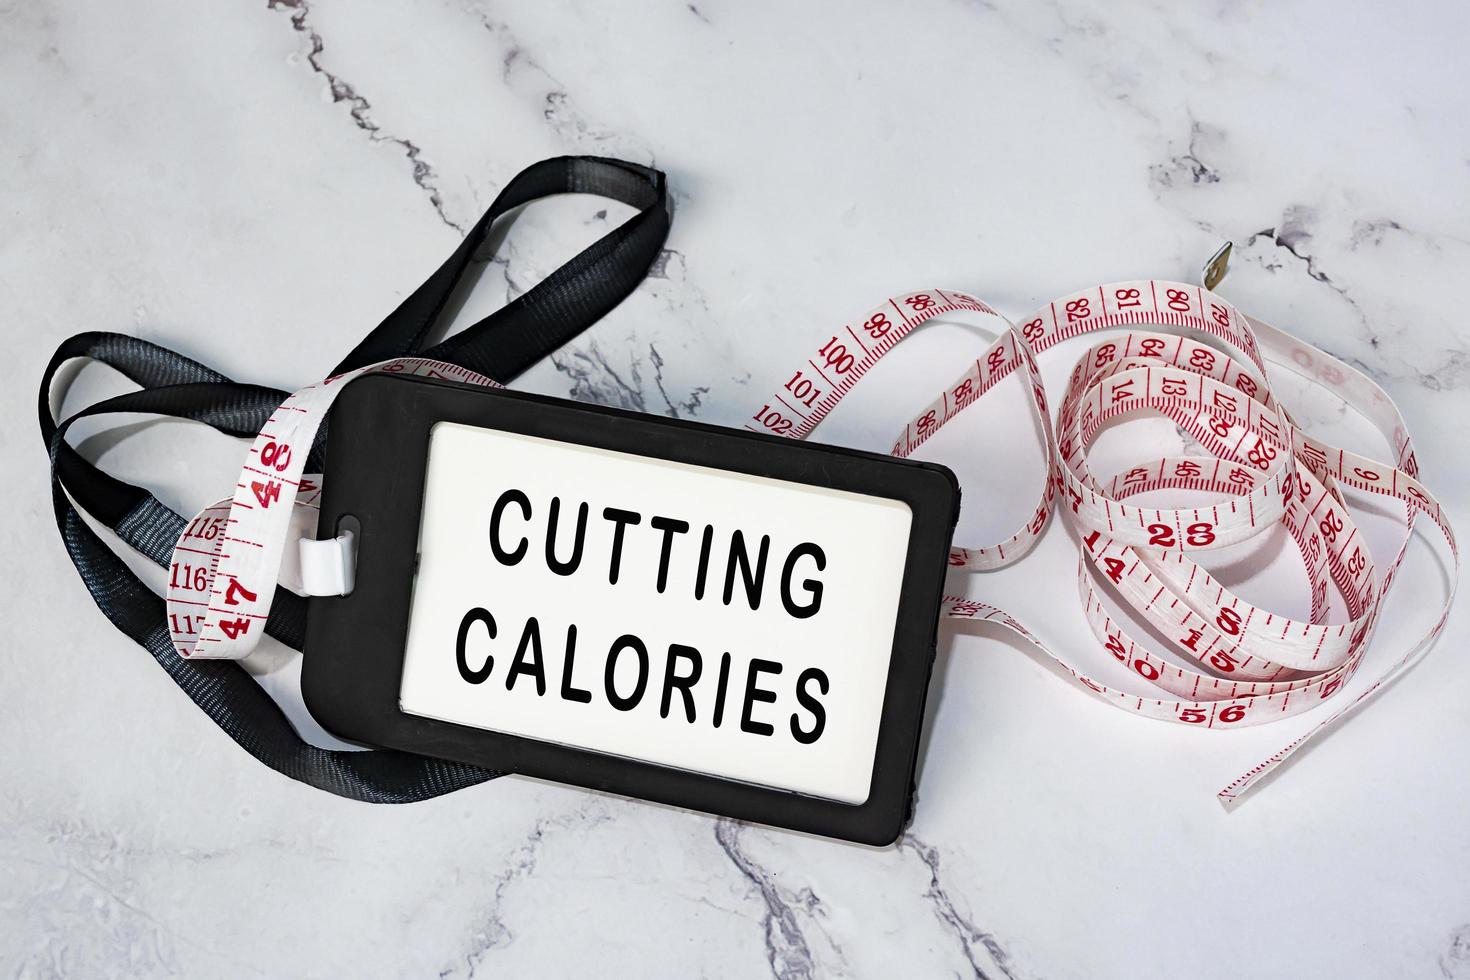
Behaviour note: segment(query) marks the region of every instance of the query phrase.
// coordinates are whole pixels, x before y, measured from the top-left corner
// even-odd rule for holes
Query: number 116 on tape
[[[311,599],[302,692],[314,717],[346,738],[849,840],[882,845],[898,837],[911,812],[916,757],[959,491],[952,473],[940,466],[481,387],[377,374],[350,381],[333,407],[319,537],[352,531],[358,555],[350,594]]]

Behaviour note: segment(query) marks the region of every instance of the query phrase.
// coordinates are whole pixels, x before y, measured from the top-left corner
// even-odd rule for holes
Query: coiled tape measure
[[[1206,264],[1204,286],[1140,280],[1099,286],[1058,298],[1015,325],[976,298],[934,288],[891,298],[822,343],[746,424],[799,440],[809,435],[872,366],[923,321],[958,309],[981,314],[1001,335],[958,380],[906,425],[891,452],[904,458],[1013,371],[1024,370],[1032,408],[1042,423],[1048,479],[1031,520],[1001,544],[953,549],[950,565],[980,572],[1019,561],[1041,534],[1054,508],[1073,524],[1083,545],[1078,571],[1079,596],[1094,636],[1124,669],[1152,683],[1162,696],[1142,697],[1082,673],[1004,610],[964,597],[945,596],[946,619],[990,621],[1016,632],[1085,690],[1117,707],[1153,718],[1207,729],[1263,724],[1314,708],[1336,695],[1359,667],[1418,520],[1426,517],[1442,537],[1455,568],[1440,613],[1425,633],[1353,700],[1224,787],[1217,796],[1227,807],[1300,748],[1413,664],[1445,626],[1459,573],[1455,537],[1439,504],[1419,480],[1413,445],[1398,409],[1381,387],[1354,367],[1240,311],[1210,290],[1226,273],[1229,243]],[[1221,585],[1190,556],[1260,536],[1282,524],[1300,552],[1311,588],[1311,614],[1301,622],[1246,602]],[[1267,383],[1266,360],[1331,389],[1372,423],[1394,449],[1393,463],[1384,463],[1317,441],[1300,429]],[[1184,456],[1147,460],[1107,478],[1088,471],[1087,449],[1106,422],[1141,410],[1163,415],[1194,437],[1213,459]],[[1387,565],[1376,564],[1349,513],[1342,486],[1393,498],[1406,509],[1402,541]],[[1035,358],[1060,341],[1110,330],[1075,364],[1052,428]],[[1173,643],[1175,658],[1155,654],[1106,613],[1097,584],[1105,579],[1119,599]],[[1185,489],[1221,495],[1216,505],[1173,509],[1128,505],[1129,497],[1160,489]],[[1329,585],[1340,595],[1347,616],[1330,615]]]
[[[894,840],[911,812],[914,768],[938,620],[987,621],[1017,632],[1086,691],[1135,714],[1202,728],[1242,727],[1289,717],[1333,699],[1362,663],[1385,599],[1421,518],[1438,529],[1459,571],[1454,536],[1438,504],[1418,480],[1413,447],[1399,412],[1378,384],[1339,360],[1241,312],[1210,290],[1224,273],[1228,245],[1207,267],[1204,286],[1149,280],[1102,285],[1059,298],[1016,324],[968,294],[934,288],[898,295],[821,339],[744,424],[749,433],[506,392],[487,376],[430,357],[396,357],[343,372],[286,397],[256,435],[232,497],[206,508],[182,529],[168,565],[167,642],[187,661],[244,658],[261,639],[279,583],[312,596],[302,690],[312,714],[337,734],[388,748],[533,775],[873,844]],[[946,468],[904,458],[1016,371],[1044,436],[1045,478],[1032,519],[1002,543],[951,547],[959,489]],[[995,329],[999,338],[903,429],[889,457],[801,443],[871,368],[924,321],[960,313]],[[1121,670],[1152,683],[1156,698],[1080,672],[999,607],[942,592],[945,568],[984,571],[1022,560],[1058,510],[1082,542],[1077,581],[1085,619]],[[1243,601],[1195,562],[1199,554],[1250,540],[1281,525],[1297,547],[1311,588],[1310,614],[1297,620]],[[1384,434],[1395,455],[1387,464],[1317,442],[1299,428],[1267,383],[1267,361],[1329,386]],[[1141,412],[1170,418],[1209,454],[1145,460],[1115,475],[1091,472],[1087,450],[1107,424]],[[1354,698],[1219,792],[1227,805],[1413,662],[1445,624],[1454,582],[1431,629]],[[1343,487],[1394,498],[1407,514],[1402,542],[1388,563],[1375,562],[1349,513]],[[1061,340],[1095,334],[1099,337],[1074,367],[1052,417],[1036,359]],[[1168,656],[1150,649],[1106,611],[1104,591],[1174,644]],[[1129,502],[1141,494],[1172,488],[1208,493],[1213,503],[1169,509]],[[308,457],[331,408],[325,475],[307,474]]]

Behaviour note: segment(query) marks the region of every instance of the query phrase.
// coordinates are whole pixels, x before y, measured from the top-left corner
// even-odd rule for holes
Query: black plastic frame
[[[358,525],[356,582],[351,596],[310,599],[301,689],[308,708],[323,727],[344,738],[876,846],[895,841],[911,815],[915,768],[950,544],[959,508],[959,485],[950,470],[939,465],[527,394],[441,381],[370,374],[347,383],[331,411],[320,536],[334,536],[345,521]],[[398,707],[402,662],[410,612],[431,427],[442,420],[903,501],[913,515],[869,797],[854,805],[612,755],[405,714]]]

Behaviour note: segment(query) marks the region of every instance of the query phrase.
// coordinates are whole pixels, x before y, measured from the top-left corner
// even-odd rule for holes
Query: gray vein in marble
[[[1060,4],[1052,4],[1051,9],[1063,31],[1047,38],[1045,43],[1060,55],[1062,46],[1068,35],[1085,39],[1100,39],[1108,35],[1108,27],[1105,22],[1083,11],[1072,12]]]
[[[814,976],[814,959],[793,907],[784,897],[772,879],[772,874],[750,857],[740,844],[741,824],[728,818],[721,818],[716,822],[715,833],[716,841],[729,859],[758,892],[765,906],[764,937],[768,963],[776,980],[807,980]],[[810,909],[821,902],[808,890],[804,890],[802,896]]]
[[[1257,238],[1269,237],[1275,245],[1286,250],[1290,255],[1305,264],[1305,271],[1314,280],[1328,285],[1352,302],[1343,289],[1333,282],[1331,278],[1317,267],[1315,258],[1303,250],[1313,237],[1309,226],[1316,220],[1316,213],[1307,207],[1291,206],[1284,211],[1281,222],[1275,227],[1264,230],[1248,238],[1247,246],[1254,244]]]
[[[1336,293],[1350,308],[1361,329],[1363,340],[1372,351],[1379,352],[1381,341],[1366,312],[1345,286],[1322,269],[1315,254],[1309,250],[1318,213],[1312,208],[1296,205],[1285,208],[1278,224],[1252,234],[1245,242],[1242,250],[1268,272],[1279,272],[1288,265],[1279,257],[1282,252],[1310,278]],[[1427,369],[1410,361],[1401,354],[1381,355],[1403,366],[1401,372],[1387,371],[1383,364],[1371,364],[1332,344],[1323,348],[1383,384],[1401,378],[1435,391],[1459,387],[1470,370],[1470,351],[1450,348],[1442,349],[1443,361]],[[1402,230],[1402,226],[1388,218],[1354,225],[1354,247],[1368,242],[1378,244],[1388,230]],[[1273,252],[1250,254],[1263,241],[1273,248]]]
[[[1160,119],[1136,96],[1153,81],[1152,76],[1127,59],[1121,61],[1111,56],[1095,57],[1094,50],[1115,51],[1119,43],[1107,22],[1093,15],[1092,11],[1080,12],[1060,2],[1016,4],[1004,8],[989,0],[965,0],[965,7],[1000,17],[1009,28],[1067,64],[1071,70],[1079,67],[1093,89],[1147,121],[1158,125]],[[1037,24],[1033,21],[1039,16],[1055,22],[1050,24]],[[1198,46],[1181,38],[1198,52]]]
[[[533,287],[535,283],[527,283],[517,277],[513,270],[518,264],[519,246],[513,238],[500,242],[499,254],[494,254],[485,259],[490,264],[500,267],[506,285],[505,302],[510,303]]]
[[[1221,179],[1219,171],[1205,162],[1200,155],[1204,143],[1212,145],[1223,139],[1223,133],[1216,128],[1202,123],[1190,116],[1190,133],[1185,152],[1171,157],[1168,164],[1155,164],[1150,169],[1155,193],[1174,188],[1176,177],[1187,176],[1192,185],[1219,183]]]
[[[505,920],[503,910],[507,890],[516,881],[534,874],[540,854],[551,832],[579,825],[592,826],[609,822],[613,817],[601,808],[600,801],[594,799],[585,806],[569,813],[554,817],[537,819],[522,845],[511,857],[510,864],[496,877],[491,904],[485,915],[485,925],[474,937],[469,949],[463,956],[463,973],[456,967],[445,968],[437,975],[442,980],[461,974],[467,980],[474,977],[485,959],[493,950],[509,946],[516,936]]]
[[[649,343],[650,359],[653,364],[655,372],[654,383],[666,406],[666,414],[674,418],[692,417],[697,413],[710,389],[706,384],[692,388],[688,398],[676,404],[670,396],[664,384],[663,373],[664,359],[654,343]]]
[[[1428,232],[1406,226],[1395,220],[1384,218],[1358,219],[1353,222],[1352,232],[1348,245],[1349,252],[1364,246],[1377,247],[1383,245],[1390,233],[1399,234],[1418,241],[1427,248],[1437,253],[1442,253],[1441,240],[1464,246],[1470,246],[1470,238],[1441,231]]]
[[[569,396],[575,399],[643,412],[658,411],[657,402],[663,402],[662,413],[673,418],[692,418],[700,412],[711,389],[708,384],[690,387],[686,396],[677,399],[669,390],[663,371],[669,359],[654,341],[648,342],[646,359],[633,349],[629,351],[627,368],[617,368],[596,339],[574,342],[549,356],[553,366],[570,380]],[[687,285],[684,254],[676,250],[664,248],[652,263],[647,278],[682,287],[687,298],[707,312],[708,306],[701,292]],[[512,277],[511,268],[515,261],[515,245],[510,242],[504,260],[493,260],[504,265],[508,289],[507,302],[524,291],[524,284]],[[647,390],[644,379],[652,373],[652,391]],[[593,220],[605,219],[606,211],[598,211]],[[671,300],[670,309],[679,309],[680,303]]]
[[[1442,975],[1449,980],[1463,980],[1470,977],[1470,923],[1459,927],[1452,932],[1448,949],[1439,959]]]
[[[957,937],[976,978],[986,980],[999,976],[1015,980],[1008,956],[993,935],[978,928],[956,908],[940,878],[940,855],[937,847],[926,844],[911,833],[905,833],[898,844],[899,850],[914,852],[930,871],[930,884],[925,897],[934,905],[935,913]]]
[[[571,380],[569,396],[576,400],[646,412],[647,407],[642,388],[642,376],[639,358],[630,357],[628,372],[631,383],[613,366],[596,341],[592,340],[575,348],[570,347],[551,353],[550,359],[555,368]]]
[[[1207,449],[1187,430],[1183,426],[1176,423],[1174,427],[1176,434],[1180,440],[1180,448],[1175,455],[1180,455],[1202,457],[1211,455]]]
[[[1365,244],[1377,247],[1382,244],[1388,231],[1404,231],[1404,227],[1397,222],[1389,219],[1378,219],[1374,220],[1355,220],[1349,246],[1350,250],[1354,250]]]
[[[551,353],[550,360],[556,370],[570,380],[569,396],[576,400],[641,412],[660,411],[650,407],[645,391],[645,363],[652,365],[653,387],[663,403],[662,413],[673,418],[690,418],[698,414],[710,389],[706,384],[691,388],[688,397],[676,401],[666,387],[663,371],[666,361],[655,343],[649,342],[647,360],[630,351],[627,368],[619,370],[595,339]]]
[[[578,150],[613,154],[652,166],[657,163],[652,148],[638,138],[593,124],[579,108],[566,86],[529,51],[509,25],[477,6],[469,8],[501,48],[501,76],[507,87],[533,104],[540,104],[542,116],[561,141]],[[693,416],[702,408],[709,386],[694,386],[683,399],[671,395],[664,381],[665,353],[650,341],[647,358],[630,352],[627,368],[616,367],[595,339],[568,346],[550,356],[555,369],[569,378],[572,398],[646,412],[654,400],[643,384],[649,372],[664,414],[677,418]],[[685,255],[675,249],[661,249],[646,277],[682,286],[681,295],[707,311],[708,307],[701,292],[687,283]],[[502,268],[507,282],[507,302],[530,287],[515,277],[516,250],[512,241],[504,257],[490,260]],[[607,209],[599,209],[589,223],[606,221]],[[676,309],[683,304],[675,300],[669,306]]]
[[[576,149],[612,154],[654,165],[653,150],[639,139],[592,124],[578,108],[565,86],[528,51],[511,28],[477,6],[466,8],[501,47],[501,76],[509,89],[541,108],[541,114],[560,141]],[[387,133],[371,116],[371,104],[354,86],[324,65],[324,39],[311,23],[308,0],[267,0],[269,9],[289,10],[293,29],[309,38],[308,62],[313,71],[325,77],[334,102],[348,102],[353,123],[374,141],[401,146],[412,163],[415,183],[425,191],[442,222],[463,236],[466,227],[450,217],[437,184],[437,176],[414,141]],[[644,393],[644,357],[632,354],[627,368],[617,369],[595,340],[554,353],[550,359],[558,371],[571,378],[571,397],[646,412],[650,397]],[[650,342],[647,360],[652,366],[654,385],[665,414],[676,418],[692,416],[701,409],[709,386],[693,386],[685,398],[677,399],[668,391],[664,378],[665,354]],[[700,291],[687,286],[685,256],[677,250],[663,249],[649,270],[648,278],[681,285],[695,305],[708,310]],[[500,270],[505,280],[507,302],[525,293],[531,286],[514,272],[522,263],[514,240],[504,243],[503,254],[486,259]],[[595,212],[590,223],[606,221],[606,208]]]
[[[679,251],[668,249],[662,249],[649,268],[648,277],[656,279],[670,279],[670,266],[673,262],[681,272],[679,278],[683,279],[682,272],[685,262],[683,254]]]
[[[467,230],[448,216],[432,167],[422,156],[422,149],[411,140],[388,133],[371,117],[371,103],[348,82],[325,67],[322,58],[325,46],[322,36],[308,22],[310,7],[306,0],[267,0],[268,9],[290,11],[290,21],[294,30],[306,36],[311,44],[306,59],[313,71],[327,80],[333,103],[346,102],[350,108],[350,115],[358,129],[364,131],[373,142],[394,144],[401,148],[412,165],[412,179],[426,194],[442,222],[463,236]]]
[[[107,949],[109,960],[130,965],[139,972],[180,972],[175,944],[181,944],[211,956],[239,971],[235,975],[265,975],[259,969],[205,943],[155,916],[128,894],[131,881],[129,870],[134,860],[143,857],[157,858],[165,853],[157,849],[136,847],[117,835],[62,818],[44,828],[44,837],[5,857],[7,861],[60,872],[61,877],[51,889],[31,894],[31,905],[86,909],[95,917],[88,944]],[[69,950],[47,943],[22,965],[16,976],[68,975],[63,958]],[[224,851],[186,851],[169,851],[168,855],[187,862],[212,859],[224,855]],[[60,849],[65,860],[49,859],[43,855],[50,848]],[[16,828],[22,824],[19,819],[7,820],[6,826]],[[111,908],[124,913],[120,917],[109,914]],[[145,970],[140,957],[152,962]],[[19,832],[11,841],[19,845]]]
[[[501,78],[511,90],[535,103],[540,102],[543,117],[561,141],[579,149],[616,155],[638,162],[654,165],[654,154],[647,144],[624,133],[592,124],[580,110],[569,94],[568,88],[527,50],[510,26],[479,7],[472,8],[484,29],[503,47]]]

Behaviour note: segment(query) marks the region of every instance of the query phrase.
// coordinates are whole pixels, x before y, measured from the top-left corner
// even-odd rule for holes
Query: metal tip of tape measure
[[[1229,258],[1234,244],[1227,240],[1217,250],[1206,263],[1202,271],[1202,283],[1206,289],[1213,291],[1224,278],[1228,271]]]

